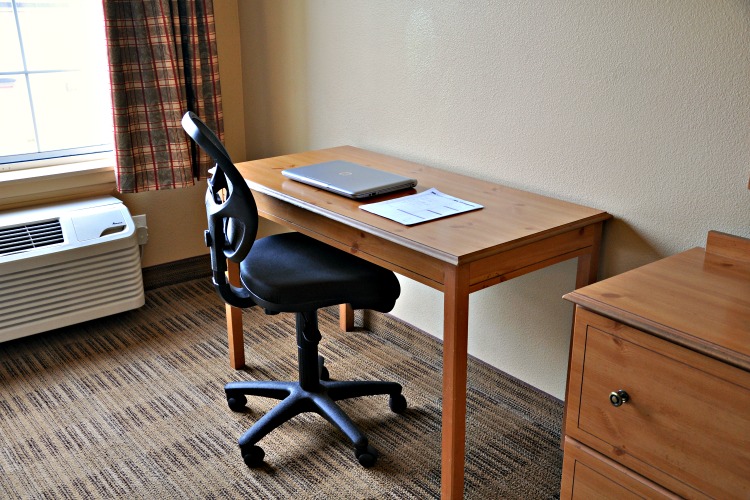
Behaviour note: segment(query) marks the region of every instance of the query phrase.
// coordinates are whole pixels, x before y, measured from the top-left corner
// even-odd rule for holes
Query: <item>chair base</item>
[[[231,382],[224,386],[228,404],[233,411],[242,411],[247,401],[246,395],[274,398],[281,401],[242,435],[238,442],[245,463],[251,467],[259,466],[263,462],[264,451],[255,444],[273,430],[300,413],[315,412],[322,416],[345,434],[354,445],[355,455],[362,466],[369,467],[375,464],[377,452],[370,446],[366,437],[335,402],[340,400],[364,396],[390,394],[390,410],[401,414],[407,408],[401,385],[394,382],[370,381],[330,381],[323,357],[318,355],[318,344],[322,337],[318,329],[317,310],[296,312],[299,378],[297,382],[258,381]]]
[[[253,425],[238,441],[243,459],[249,467],[256,467],[262,464],[264,454],[263,450],[255,444],[273,430],[300,413],[314,412],[322,416],[346,435],[355,447],[355,456],[364,467],[371,467],[377,459],[377,452],[368,442],[367,438],[335,401],[357,397],[390,394],[389,406],[393,412],[402,413],[406,408],[406,400],[401,393],[402,389],[400,384],[393,382],[371,381],[336,381],[324,380],[327,376],[327,370],[323,365],[323,358],[319,357],[319,372],[323,379],[318,378],[317,387],[310,389],[303,389],[301,382],[256,381],[230,382],[225,387],[228,405],[234,411],[243,411],[247,400],[245,396],[261,396],[281,400],[278,404]]]

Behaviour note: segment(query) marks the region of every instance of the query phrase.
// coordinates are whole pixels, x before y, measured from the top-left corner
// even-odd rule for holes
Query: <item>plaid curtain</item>
[[[205,155],[198,155],[181,126],[181,119],[186,111],[194,111],[222,138],[223,134],[223,118],[220,95],[219,74],[212,0],[103,0],[112,92],[118,190],[123,193],[193,186],[195,178],[201,179],[207,177],[207,169],[213,166]]]

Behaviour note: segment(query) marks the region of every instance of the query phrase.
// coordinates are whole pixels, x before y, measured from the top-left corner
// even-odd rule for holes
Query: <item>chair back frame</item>
[[[229,283],[227,276],[227,260],[239,263],[247,257],[257,235],[258,225],[257,207],[251,192],[244,179],[234,165],[226,149],[210,128],[205,125],[195,113],[188,112],[183,116],[182,125],[184,130],[202,150],[212,158],[215,163],[212,176],[208,181],[205,203],[208,222],[208,229],[205,233],[206,244],[210,249],[213,283],[223,300],[234,307],[245,308],[255,305],[249,292],[243,287],[237,287]]]

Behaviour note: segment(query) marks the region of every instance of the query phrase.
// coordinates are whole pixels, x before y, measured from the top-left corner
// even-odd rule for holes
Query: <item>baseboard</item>
[[[394,325],[400,325],[404,333],[404,338],[408,338],[409,335],[422,335],[430,337],[442,345],[443,340],[393,315],[371,311],[355,310],[355,327],[363,327],[374,332],[386,332],[394,327]],[[468,357],[474,361],[477,367],[482,367],[486,370],[499,373],[506,377],[510,378],[517,384],[524,387],[528,390],[537,394],[541,397],[551,400],[562,406],[564,402],[558,398],[520,379],[505,372],[499,368],[469,353]],[[338,316],[338,306],[333,306],[332,312]]]
[[[210,256],[208,254],[200,256],[194,257],[160,265],[149,267],[143,269],[143,278],[145,291],[165,286],[201,278],[207,278],[211,276],[211,271]]]

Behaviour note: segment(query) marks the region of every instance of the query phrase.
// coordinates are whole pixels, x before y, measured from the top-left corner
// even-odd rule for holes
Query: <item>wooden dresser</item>
[[[750,240],[711,231],[705,248],[692,249],[572,292],[564,297],[576,304],[566,407],[563,475],[560,498],[750,498]]]

